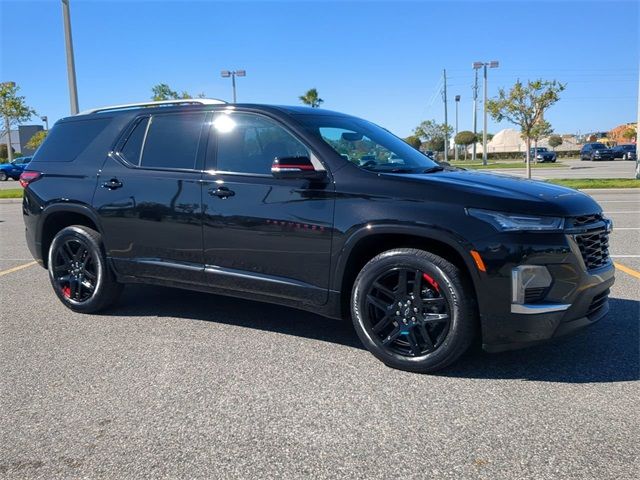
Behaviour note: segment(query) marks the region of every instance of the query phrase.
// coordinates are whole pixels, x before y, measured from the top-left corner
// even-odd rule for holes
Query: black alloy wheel
[[[121,292],[123,285],[117,281],[113,272],[107,262],[102,243],[100,233],[91,228],[80,225],[75,225],[64,228],[57,233],[52,242],[49,250],[48,261],[49,277],[55,293],[65,306],[75,311],[86,313],[93,313],[113,304]]]
[[[368,326],[385,348],[397,354],[404,356],[421,356],[434,351],[441,345],[449,330],[451,319],[448,301],[442,294],[438,283],[429,275],[422,271],[400,267],[389,270],[378,276],[371,286],[366,296]]]
[[[91,251],[90,247],[80,238],[69,238],[57,245],[52,257],[53,262],[51,266],[55,282],[55,287],[69,302],[80,303],[85,302],[93,296],[97,286],[99,272],[97,266],[96,252]]]
[[[351,313],[355,330],[363,344],[373,355],[390,367],[416,372],[426,373],[442,369],[460,357],[470,346],[476,333],[478,324],[475,292],[468,274],[444,258],[423,250],[407,248],[398,248],[381,253],[372,259],[362,268],[354,284],[351,300]]]

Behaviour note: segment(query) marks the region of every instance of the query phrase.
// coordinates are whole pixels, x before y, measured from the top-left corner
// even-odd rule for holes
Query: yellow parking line
[[[32,266],[38,264],[36,263],[38,262],[34,261],[28,263],[11,268],[6,270],[0,271],[0,276],[6,275],[15,272]]]
[[[614,262],[615,267],[620,270],[636,278],[640,279],[640,272],[621,264],[617,262]]]

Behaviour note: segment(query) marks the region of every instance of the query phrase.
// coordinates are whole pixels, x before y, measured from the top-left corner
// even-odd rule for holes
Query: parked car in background
[[[613,158],[612,150],[604,144],[599,142],[585,144],[582,148],[580,154],[580,160],[594,161],[605,160],[612,160]]]
[[[314,108],[222,103],[214,100],[194,99],[96,109],[58,121],[21,177],[27,245],[38,262],[47,269],[53,290],[63,304],[74,311],[91,313],[114,304],[125,283],[145,283],[191,289],[286,305],[334,318],[351,319],[364,347],[389,366],[426,373],[443,368],[464,353],[478,334],[485,349],[494,352],[518,348],[565,335],[597,322],[607,314],[609,289],[614,284],[614,267],[607,248],[612,224],[591,196],[561,186],[488,173],[443,167],[382,127],[356,117]],[[368,153],[359,159],[364,144]]]
[[[33,158],[30,156],[26,156],[24,157],[19,157],[15,159],[10,163],[4,164],[0,164],[0,181],[5,181],[10,178],[14,180],[19,180],[19,177],[31,160]]]
[[[636,160],[637,156],[636,145],[634,144],[622,144],[616,146],[612,148],[612,154],[614,159],[619,158],[626,160]]]
[[[530,148],[530,156],[531,160],[538,163],[549,162],[556,162],[557,156],[555,152],[549,150],[545,147],[539,147],[537,148]],[[523,155],[526,162],[526,151]]]

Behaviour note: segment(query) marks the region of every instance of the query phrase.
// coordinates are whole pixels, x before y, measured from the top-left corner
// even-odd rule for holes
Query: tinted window
[[[309,132],[324,141],[345,159],[363,168],[374,171],[382,171],[392,173],[421,172],[433,168],[437,168],[437,164],[431,159],[388,131],[370,122],[353,117],[322,115],[300,115],[296,117],[305,125]]]
[[[139,165],[140,161],[140,154],[149,119],[148,117],[139,120],[134,128],[129,135],[120,153],[130,164]]]
[[[217,170],[224,171],[246,173],[271,174],[271,166],[275,157],[281,157],[310,156],[305,146],[280,126],[274,122],[265,118],[249,114],[219,114],[214,118],[213,127],[217,134]]]
[[[69,162],[75,160],[103,130],[110,122],[109,118],[96,119],[64,122],[54,125],[44,142],[37,151],[34,158],[38,161],[48,161]]]
[[[205,113],[186,113],[188,114],[160,115],[151,118],[141,159],[141,167],[192,169],[195,168],[196,159]]]
[[[607,148],[604,144],[600,143],[594,143],[592,146],[592,148],[599,149],[603,149]]]

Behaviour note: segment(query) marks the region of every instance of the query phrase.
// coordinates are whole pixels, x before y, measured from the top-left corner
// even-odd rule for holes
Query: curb
[[[22,198],[1,198],[0,200],[0,204],[13,204],[22,203]]]

